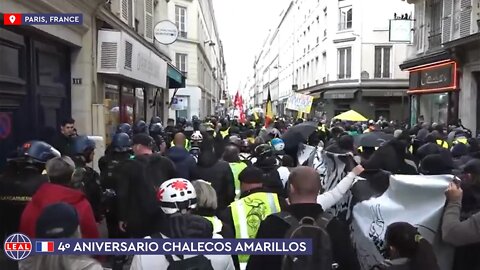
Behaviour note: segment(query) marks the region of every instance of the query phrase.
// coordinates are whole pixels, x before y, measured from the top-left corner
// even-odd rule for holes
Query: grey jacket
[[[480,243],[480,212],[473,215],[469,218],[461,222],[460,221],[461,204],[461,200],[459,201],[452,201],[447,204],[443,217],[442,228],[442,237],[444,241],[455,246],[462,246],[471,244],[476,243]]]
[[[76,270],[104,270],[100,263],[93,259],[87,256],[69,255],[37,255],[35,256],[30,256],[26,259],[19,262],[19,270],[34,270],[53,269]]]

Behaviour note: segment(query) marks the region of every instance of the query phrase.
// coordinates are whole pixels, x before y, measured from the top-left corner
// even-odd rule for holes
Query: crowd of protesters
[[[298,269],[297,259],[305,264],[303,269],[321,269],[325,263],[332,269],[361,269],[345,221],[327,215],[326,211],[343,197],[358,176],[380,170],[395,174],[452,175],[452,182],[446,191],[447,202],[441,227],[442,240],[456,247],[454,270],[480,269],[480,143],[460,122],[449,126],[421,121],[412,128],[381,118],[377,121],[359,122],[270,118],[253,117],[242,123],[236,118],[177,119],[169,119],[165,128],[158,117],[153,117],[149,123],[140,120],[132,126],[127,123],[120,124],[106,150],[98,162],[99,172],[92,169],[96,144],[90,137],[77,134],[73,119],[62,122],[60,134],[52,140],[52,145],[42,141],[26,141],[10,157],[0,179],[0,234],[3,240],[12,233],[19,232],[33,238],[285,238],[292,236],[292,230],[310,219],[320,228],[313,237],[318,241],[311,259],[299,258],[290,261],[283,256],[249,255],[228,256],[224,255],[148,255],[101,257],[36,255],[19,262],[2,262],[1,269],[129,269]],[[433,270],[440,269],[431,244],[421,236],[413,225],[403,222],[388,224],[385,235],[386,247],[385,261],[375,269],[400,269]],[[357,163],[334,189],[324,193],[319,173],[313,168],[298,163],[297,154],[302,143],[337,153],[350,153]],[[281,139],[289,130],[305,123],[316,126],[313,131],[293,144]],[[362,145],[357,139],[369,133],[377,135],[383,140],[379,145]]]

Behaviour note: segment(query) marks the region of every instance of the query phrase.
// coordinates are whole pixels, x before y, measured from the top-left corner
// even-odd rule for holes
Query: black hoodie
[[[235,195],[234,177],[231,169],[229,163],[218,159],[213,151],[206,151],[202,150],[200,154],[196,168],[193,175],[193,179],[201,179],[210,182],[217,193],[218,209],[220,211],[226,208],[230,203],[234,201]]]

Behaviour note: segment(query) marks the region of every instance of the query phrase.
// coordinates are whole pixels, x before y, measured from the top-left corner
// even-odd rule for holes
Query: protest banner
[[[348,193],[334,207],[326,210],[346,222],[350,227],[352,239],[362,270],[368,270],[383,261],[386,247],[384,237],[387,227],[394,222],[407,222],[417,227],[421,235],[433,245],[441,270],[451,269],[453,261],[454,248],[441,242],[440,228],[442,215],[445,202],[445,197],[444,193],[453,176],[449,175],[437,175],[433,176],[419,175],[392,175],[388,172],[380,170],[376,172],[364,173],[366,178],[358,178]],[[324,151],[321,147],[316,147],[301,145],[297,156],[299,163],[314,167],[321,177],[323,189],[327,192],[335,187],[356,164],[351,163],[351,154],[336,154]]]
[[[296,93],[294,94],[288,98],[286,108],[292,110],[304,113],[310,113],[313,101],[313,97],[312,96]]]

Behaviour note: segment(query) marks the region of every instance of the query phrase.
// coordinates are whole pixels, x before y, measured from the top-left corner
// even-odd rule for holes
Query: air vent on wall
[[[117,43],[115,42],[102,42],[101,45],[101,65],[100,65],[102,69],[115,69],[117,65]]]
[[[132,58],[133,46],[131,42],[125,41],[125,69],[131,70],[132,68]]]

